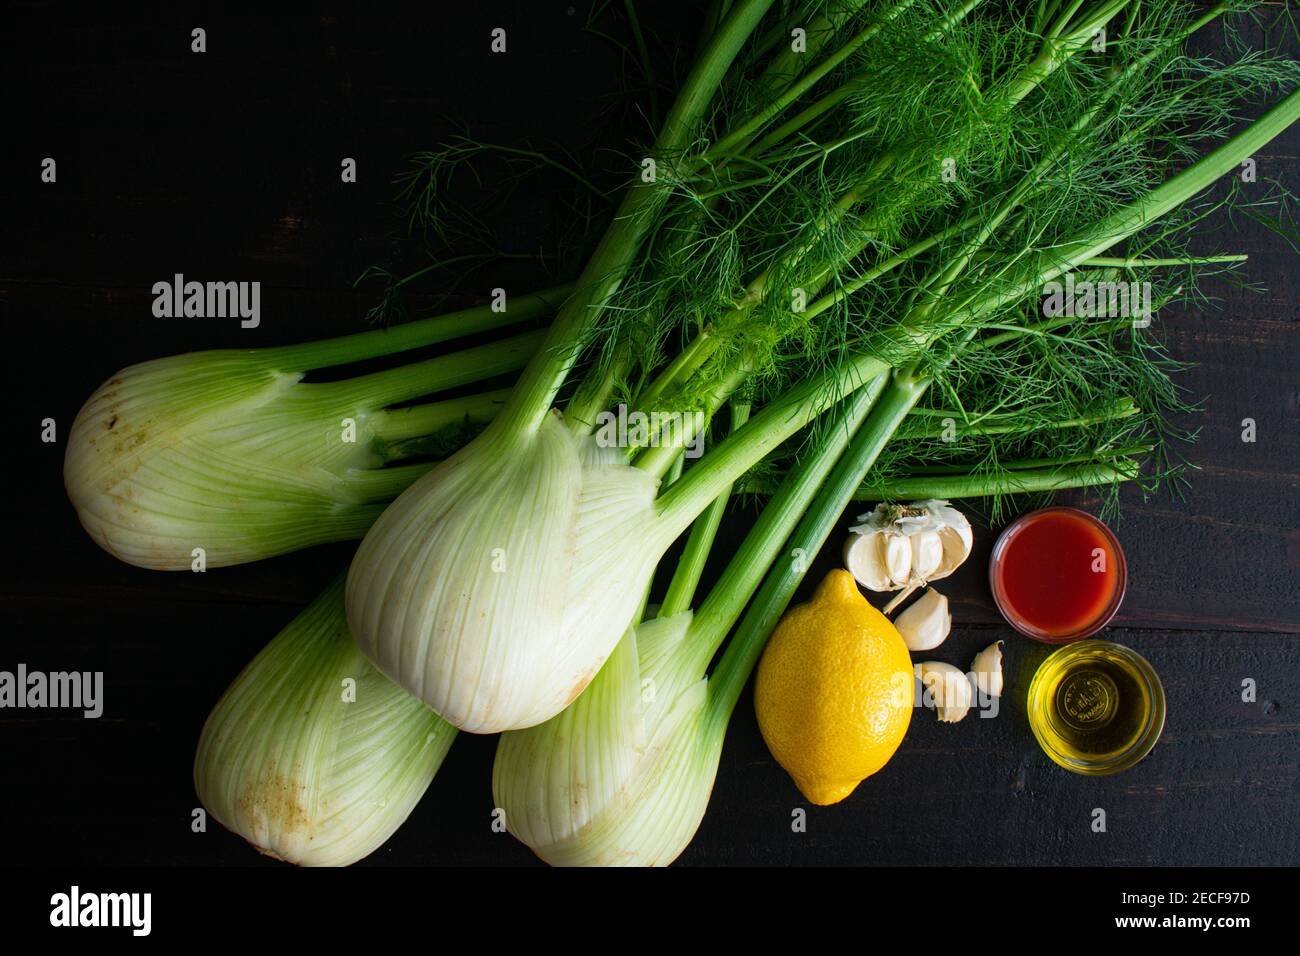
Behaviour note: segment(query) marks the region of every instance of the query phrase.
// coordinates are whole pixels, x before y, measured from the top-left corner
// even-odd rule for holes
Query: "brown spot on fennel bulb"
[[[302,780],[294,780],[277,773],[275,769],[275,761],[271,759],[261,772],[252,774],[242,788],[238,797],[239,812],[247,819],[254,822],[254,828],[260,832],[274,831],[286,835],[301,831],[306,839],[311,840],[312,814],[307,804],[309,786]],[[283,858],[268,849],[258,848],[278,858]]]

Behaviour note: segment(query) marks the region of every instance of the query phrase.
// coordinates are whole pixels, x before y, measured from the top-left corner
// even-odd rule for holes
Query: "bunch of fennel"
[[[561,714],[539,726],[501,736],[493,789],[509,828],[548,862],[557,864],[668,863],[687,846],[705,811],[729,719],[766,638],[850,497],[861,490],[863,477],[926,389],[924,381],[897,375],[886,388],[879,381],[845,399],[811,455],[802,459],[762,513],[707,600],[693,614],[690,600],[726,502],[725,492],[695,525],[659,613],[630,630],[589,688]],[[261,761],[231,758],[262,739],[265,728],[248,723],[231,727],[224,700],[206,728],[195,775],[202,798],[216,816],[257,845],[296,862],[350,862],[368,850],[344,844],[347,855],[295,855],[266,821],[250,821],[218,809],[233,804],[228,792],[237,786],[253,795],[236,806],[281,792],[282,780],[262,771]],[[455,729],[418,704],[411,713],[388,722],[377,707],[366,722],[366,744],[385,756],[435,734],[449,742]],[[307,724],[298,732],[282,726],[277,733],[281,753],[332,747],[344,726]],[[295,782],[297,825],[312,832],[321,813],[303,809],[329,804],[330,775]],[[914,478],[910,490],[920,497],[934,496],[945,481],[960,481],[965,494],[997,495],[1001,479],[975,473],[936,479]],[[410,810],[409,804],[387,798],[393,784],[377,776],[374,793],[386,797],[359,802],[395,828]],[[1057,484],[1125,480],[1137,472],[1126,458],[1125,465],[1097,465],[1082,476],[1074,470],[1056,473]],[[286,706],[306,709],[335,697],[336,681],[305,682]],[[712,677],[706,680],[708,666],[770,567],[767,580]],[[346,630],[336,587],[316,615],[328,619],[332,634]],[[246,711],[270,707],[270,681],[238,697]],[[371,670],[386,706],[417,703]],[[1013,348],[1019,340],[1009,337],[986,345],[991,350]],[[229,776],[202,775],[204,760]],[[208,742],[225,726],[224,750]],[[345,670],[362,662],[352,647]],[[213,791],[212,779],[219,779],[227,792]],[[320,769],[318,758],[301,765]],[[1104,479],[1096,468],[1112,469]]]
[[[1039,319],[1035,305],[1041,283],[1069,272],[1094,277],[1114,268],[1137,274],[1208,263],[1185,254],[1155,255],[1195,221],[1178,209],[1300,116],[1296,93],[1197,164],[1175,175],[1157,149],[1180,123],[1214,132],[1242,90],[1293,85],[1294,70],[1258,59],[1203,75],[1187,67],[1180,43],[1222,10],[1188,21],[1164,3],[1043,3],[1027,15],[979,3],[793,4],[769,16],[770,3],[740,1],[719,21],[655,144],[662,177],[633,187],[579,283],[491,425],[467,447],[417,481],[374,526],[347,578],[347,618],[365,656],[453,724],[474,730],[510,729],[535,743],[503,744],[496,786],[510,826],[548,860],[668,862],[689,839],[704,808],[727,718],[788,593],[793,570],[776,564],[706,686],[707,665],[744,602],[712,624],[709,601],[688,621],[689,586],[624,644],[662,552],[739,478],[808,424],[821,441],[865,415],[851,442],[860,451],[790,539],[813,554],[842,504],[865,488],[908,489],[908,497],[948,496],[940,482],[983,493],[1128,479],[1170,399],[1163,370],[1123,328]],[[744,387],[762,410],[667,487],[688,434],[621,451],[596,447],[590,423],[618,395],[638,409],[702,409],[706,419]],[[933,422],[945,411],[992,452],[1027,446],[1025,458],[932,466]],[[603,772],[548,770],[532,752],[563,765],[564,733],[544,730],[565,717],[596,729],[582,745],[611,768],[579,813],[563,807]],[[622,699],[633,664],[667,690],[662,706],[609,705],[619,744],[598,740],[603,708],[591,690]],[[908,55],[934,74],[911,89],[880,68]],[[1068,454],[1045,454],[1028,439],[1044,425],[1078,441]],[[583,356],[596,360],[562,416],[552,406]],[[779,42],[788,25],[808,21],[808,57],[791,58]],[[282,534],[274,550],[230,548],[233,562],[330,538]],[[1104,27],[1124,37],[1117,58],[1091,57],[1091,39]],[[954,157],[965,175],[950,189],[930,174],[938,157]],[[259,368],[249,385],[296,375],[323,362]],[[1100,382],[1079,381],[1071,357],[1091,355]],[[227,396],[216,420],[242,426],[245,409]],[[642,770],[655,764],[680,790],[660,791]],[[419,476],[385,468],[384,494]],[[294,418],[294,436],[310,433],[325,415]],[[323,514],[381,500],[337,497]],[[894,460],[879,478],[866,471],[887,447]],[[236,822],[265,846],[274,827]],[[213,516],[206,531],[239,527],[233,514]],[[187,425],[183,402],[157,421]],[[834,406],[842,410],[830,434],[817,417]],[[175,376],[131,405],[180,387]],[[772,529],[754,547],[778,547],[785,536]],[[809,457],[807,469],[832,467],[825,450]],[[299,794],[332,792],[327,774]],[[752,590],[714,591],[725,606]],[[245,778],[272,780],[249,758]],[[296,507],[301,477],[282,483]],[[256,436],[221,448],[259,448]],[[669,357],[664,345],[680,337],[686,346]],[[207,782],[214,805],[230,800]],[[637,749],[653,739],[660,757]],[[1125,255],[1105,255],[1132,238]]]

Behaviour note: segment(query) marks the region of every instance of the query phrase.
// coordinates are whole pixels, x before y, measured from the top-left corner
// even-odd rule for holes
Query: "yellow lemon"
[[[770,751],[809,801],[823,806],[845,799],[862,780],[881,769],[899,747],[910,722],[913,700],[913,671],[907,647],[893,624],[862,597],[851,574],[835,569],[821,582],[812,600],[788,611],[772,634],[758,667],[755,701],[758,724]]]

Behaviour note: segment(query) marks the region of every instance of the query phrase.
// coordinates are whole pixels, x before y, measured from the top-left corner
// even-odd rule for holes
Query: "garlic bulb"
[[[921,597],[898,616],[894,623],[911,652],[932,650],[942,644],[951,631],[952,617],[949,611],[947,598],[931,587]]]
[[[360,860],[378,848],[406,819],[428,787],[455,737],[455,729],[368,664],[346,630],[341,578],[279,633],[234,681],[204,724],[194,763],[194,783],[199,798],[213,818],[269,856],[304,866],[343,866]]]
[[[548,863],[558,866],[665,866],[688,846],[705,813],[718,767],[726,721],[710,720],[708,685],[691,645],[700,637],[691,631],[691,612],[646,621],[629,630],[591,684],[566,710],[541,725],[501,735],[493,770],[493,795],[508,830]]]
[[[590,437],[575,437],[557,412],[549,412],[538,427],[522,433],[497,419],[483,434],[413,484],[382,515],[362,542],[347,578],[348,623],[363,653],[382,671],[457,727],[477,734],[519,729],[547,721],[574,700],[592,679],[625,632],[642,599],[659,558],[680,528],[656,520],[656,478],[622,462],[619,448],[600,448]]]
[[[972,691],[969,677],[951,664],[934,661],[925,661],[916,665],[916,674],[934,701],[939,722],[958,722],[965,717],[972,703]]]
[[[974,676],[978,691],[985,696],[1000,697],[1003,689],[1003,677],[1001,657],[1001,649],[1003,642],[999,640],[988,646],[977,655],[971,666],[971,671]]]
[[[946,501],[930,499],[907,505],[881,504],[868,514],[859,517],[860,524],[850,528],[851,535],[845,546],[844,555],[845,566],[863,587],[879,592],[913,588],[949,576],[966,559],[972,548],[973,538],[969,521]]]

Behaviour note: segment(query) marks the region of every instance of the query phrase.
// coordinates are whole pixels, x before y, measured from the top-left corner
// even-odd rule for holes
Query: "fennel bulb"
[[[101,547],[130,564],[158,570],[188,570],[200,547],[209,566],[234,564],[363,533],[377,509],[350,495],[345,483],[348,470],[375,467],[365,415],[361,416],[361,442],[348,444],[327,434],[346,409],[292,400],[297,379],[244,354],[211,352],[161,359],[125,369],[93,394],[74,421],[65,460],[65,486],[84,528]]]
[[[501,324],[501,317],[480,309],[323,342],[282,348],[196,352],[149,361],[122,370],[91,395],[72,424],[64,464],[65,487],[84,528],[102,548],[130,564],[158,570],[188,570],[244,563],[320,543],[360,537],[390,499],[429,466],[381,467],[410,453],[413,440],[466,421],[486,421],[500,407],[502,396],[495,393],[392,410],[385,406],[520,368],[536,348],[541,333],[528,333],[497,343],[342,381],[319,383],[302,381],[309,370],[378,356]],[[511,322],[543,313],[553,301],[544,294],[515,301]]]
[[[376,671],[361,656],[345,627],[341,577],[282,631],[237,678],[212,711],[201,734],[194,765],[196,794],[213,817],[266,854],[301,866],[346,866],[372,853],[404,822],[431,782],[455,737],[455,729]]]
[[[547,720],[570,703],[593,677],[631,621],[660,554],[672,540],[674,530],[656,518],[656,478],[619,461],[617,449],[600,449],[592,438],[574,436],[555,412],[522,439],[495,424],[400,495],[368,532],[351,566],[347,586],[348,622],[362,650],[379,669],[461,729],[481,734],[525,727]]]
[[[709,722],[708,682],[693,666],[688,644],[692,614],[688,611],[643,622],[629,631],[584,693],[558,716],[542,725],[501,735],[494,766],[493,793],[508,830],[551,866],[663,866],[673,861],[691,841],[706,810],[719,763],[726,723]]]

